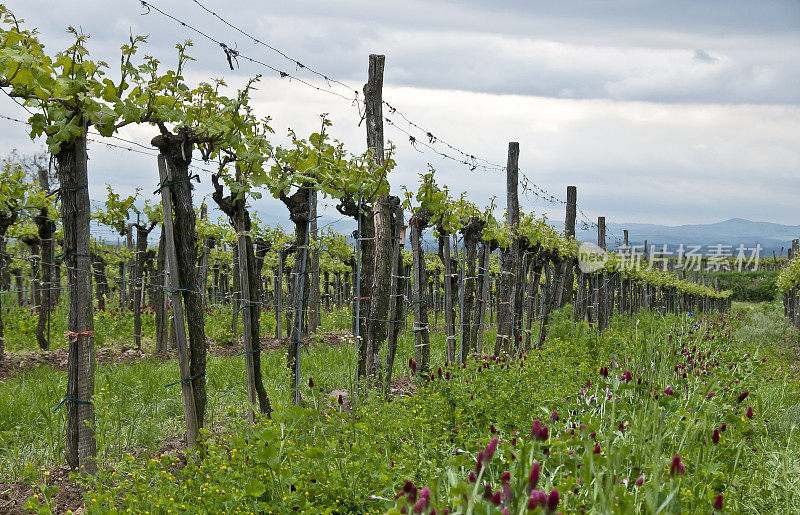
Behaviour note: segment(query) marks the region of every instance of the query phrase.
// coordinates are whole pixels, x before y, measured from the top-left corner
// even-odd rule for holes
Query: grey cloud
[[[695,49],[694,54],[694,59],[702,62],[713,63],[718,61],[718,59],[709,54],[707,51],[700,49]]]

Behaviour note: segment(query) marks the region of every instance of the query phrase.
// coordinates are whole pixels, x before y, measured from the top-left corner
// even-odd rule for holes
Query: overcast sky
[[[602,214],[610,221],[671,224],[709,223],[735,217],[797,225],[800,173],[800,1],[658,1],[627,0],[554,2],[504,1],[276,1],[272,2],[200,0],[202,4],[245,31],[307,65],[350,86],[328,83],[222,23],[191,0],[153,0],[153,4],[245,54],[327,90],[349,95],[365,83],[369,53],[386,54],[384,98],[415,123],[457,147],[492,163],[505,164],[508,141],[520,141],[520,169],[532,182],[562,199],[567,185],[577,185],[579,206],[591,220]],[[115,65],[129,33],[150,35],[142,53],[158,56],[166,66],[175,61],[174,44],[190,37],[195,42],[187,77],[192,83],[222,76],[234,87],[254,74],[265,74],[255,98],[259,115],[271,115],[279,144],[290,126],[302,135],[317,128],[319,113],[331,113],[333,135],[357,153],[367,145],[356,108],[344,100],[313,89],[241,58],[237,70],[231,71],[218,45],[133,0],[64,2],[9,0],[6,4],[31,26],[36,26],[51,52],[69,43],[64,28],[73,24],[92,36],[89,45],[92,58]],[[396,195],[400,185],[414,186],[429,162],[455,195],[464,190],[480,206],[495,194],[501,207],[505,204],[503,171],[471,169],[440,157],[419,144],[417,151],[397,127],[386,126],[386,136],[397,145],[397,167],[390,179]],[[90,147],[90,196],[103,200],[106,182],[124,194],[139,186],[149,195],[157,181],[156,158],[92,143]],[[0,120],[3,154],[15,147],[27,151],[37,148],[18,124]],[[288,213],[280,202],[264,199],[253,204],[263,220],[288,226]],[[522,208],[563,220],[563,206],[522,195]],[[125,128],[120,135],[148,146],[155,129],[147,126]],[[21,109],[3,97],[0,107],[7,116],[25,117]],[[397,114],[386,113],[396,125],[426,140]],[[211,192],[210,179],[206,174],[197,190],[200,196]],[[433,147],[458,158],[458,153],[436,142]],[[335,215],[331,201],[323,200],[325,215]],[[344,220],[333,225],[343,231],[350,227]]]

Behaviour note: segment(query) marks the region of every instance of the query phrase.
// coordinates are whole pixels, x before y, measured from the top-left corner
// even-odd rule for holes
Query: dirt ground
[[[49,471],[47,478],[48,484],[57,487],[58,491],[50,498],[50,504],[55,514],[64,514],[71,510],[75,512],[83,506],[84,489],[69,479],[69,467],[64,464]],[[11,515],[32,513],[23,509],[27,501],[35,493],[29,484],[21,482],[0,482],[0,513]],[[35,492],[41,499],[42,492]]]
[[[15,376],[21,372],[34,369],[44,365],[48,365],[61,371],[66,371],[68,362],[68,348],[61,348],[51,351],[16,354],[6,353],[4,360],[0,361],[0,380]],[[121,349],[103,348],[96,350],[96,364],[127,363],[144,359],[148,355],[140,350],[133,349],[124,345]]]

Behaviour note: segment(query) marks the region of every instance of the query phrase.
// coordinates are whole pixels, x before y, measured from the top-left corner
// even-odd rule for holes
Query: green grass
[[[800,393],[796,363],[797,334],[788,328],[778,303],[736,304],[732,315],[702,319],[648,314],[613,319],[610,328],[600,336],[583,323],[573,322],[567,309],[555,313],[544,349],[505,363],[470,364],[466,369],[442,368],[451,378],[438,379],[437,368],[444,362],[444,335],[439,331],[432,334],[433,383],[417,378],[417,393],[388,402],[379,395],[363,396],[354,412],[327,411],[326,392],[353,387],[356,354],[354,345],[313,346],[301,355],[304,379],[314,377],[315,389],[303,388],[307,408],[289,408],[284,353],[265,352],[262,366],[267,389],[276,410],[275,421],[262,421],[253,429],[244,424],[246,394],[242,358],[210,357],[207,376],[209,399],[206,426],[213,430],[204,454],[181,468],[174,455],[149,459],[165,436],[180,434],[183,423],[179,389],[163,387],[177,378],[177,363],[154,361],[98,368],[96,406],[102,472],[88,484],[93,493],[89,512],[123,506],[135,511],[180,512],[203,506],[208,512],[321,510],[333,513],[381,513],[399,506],[406,498],[393,499],[406,480],[429,488],[438,513],[445,506],[468,511],[470,498],[476,513],[500,512],[466,479],[478,453],[496,432],[503,441],[483,473],[494,492],[502,489],[501,473],[509,470],[514,512],[526,495],[527,476],[534,459],[543,465],[539,489],[559,489],[562,511],[575,512],[581,507],[601,512],[682,511],[708,513],[717,493],[723,493],[730,512],[798,512]],[[51,413],[64,392],[64,374],[45,367],[6,381],[0,389],[0,469],[13,478],[63,462],[63,411]],[[701,351],[720,363],[709,375],[681,379],[673,367],[686,363],[685,352],[698,356]],[[413,353],[412,334],[405,333],[399,344],[394,377],[409,375],[408,359]],[[648,384],[620,384],[621,368],[602,378],[597,371],[614,359]],[[541,419],[552,428],[548,444],[528,440],[533,420]],[[338,313],[323,316],[323,331],[345,330],[350,322]],[[669,460],[678,452],[687,468],[686,476],[669,476]],[[208,325],[230,326],[230,309],[210,315]],[[719,445],[710,444],[712,429],[725,422],[729,425]],[[589,427],[574,439],[562,436],[580,422]],[[745,388],[750,394],[740,408],[734,397]],[[589,430],[595,431],[603,452],[597,455]],[[752,405],[756,414],[751,421],[744,416],[745,405]],[[263,316],[264,333],[273,331],[268,314]],[[640,474],[646,479],[641,488],[631,485]],[[493,347],[494,333],[488,332],[485,349]],[[549,420],[553,409],[560,412],[559,422]],[[675,390],[674,397],[662,394],[667,385]],[[187,488],[176,492],[175,482]]]

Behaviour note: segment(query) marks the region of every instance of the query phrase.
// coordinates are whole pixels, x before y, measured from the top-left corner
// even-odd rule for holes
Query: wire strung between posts
[[[194,174],[184,179],[170,180],[172,181],[166,179],[158,184],[157,189],[153,193],[153,195],[157,195],[165,188],[169,188],[173,186],[178,184],[190,182],[194,180],[198,183],[200,183],[200,178],[198,174]]]
[[[64,405],[66,402],[70,402],[78,404],[92,405],[91,401],[84,400],[76,398],[70,397],[64,397],[55,408],[52,413],[57,413]]]
[[[46,199],[52,196],[60,197],[65,190],[77,190],[88,189],[88,184],[86,185],[72,185],[62,186],[52,191],[45,196]]]
[[[171,383],[165,385],[165,389],[166,388],[176,385],[180,383],[187,385],[191,384],[191,382],[197,379],[206,375],[205,372],[201,372],[201,373],[193,375],[188,378],[184,379],[180,379]]]

